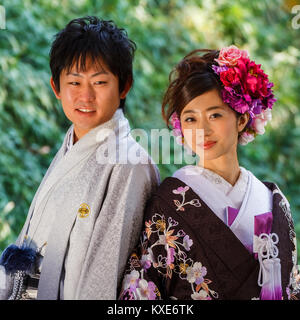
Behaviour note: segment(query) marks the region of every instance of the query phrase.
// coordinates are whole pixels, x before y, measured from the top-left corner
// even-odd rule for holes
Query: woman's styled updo
[[[170,83],[165,93],[162,104],[162,115],[169,128],[169,121],[172,114],[176,112],[179,117],[185,106],[192,100],[198,96],[210,90],[217,89],[221,97],[222,84],[218,76],[214,72],[211,65],[217,65],[214,59],[218,58],[219,52],[218,50],[198,49],[191,52],[180,61],[171,72],[169,78]],[[205,53],[200,56],[199,53]]]
[[[266,125],[272,118],[272,108],[277,99],[274,96],[272,88],[275,85],[269,81],[268,76],[261,67],[261,65],[250,59],[249,53],[245,50],[240,49],[234,45],[230,45],[229,47],[225,47],[220,50],[198,49],[191,52],[182,59],[171,72],[169,78],[169,85],[163,99],[162,108],[162,115],[169,128],[171,122],[177,136],[181,135],[180,120],[180,116],[182,111],[189,102],[198,96],[215,89],[222,101],[228,105],[234,111],[239,124],[245,125],[238,135],[238,144],[245,145],[254,140],[256,136],[264,134]]]

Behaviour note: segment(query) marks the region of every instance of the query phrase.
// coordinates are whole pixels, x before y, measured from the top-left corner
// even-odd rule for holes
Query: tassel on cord
[[[281,300],[282,298],[282,292],[281,275],[281,266],[280,259],[278,258],[273,258],[274,262],[274,282],[275,296],[275,300]]]
[[[16,300],[20,299],[22,294],[24,281],[27,275],[35,273],[36,269],[36,263],[39,253],[38,251],[26,246],[25,244],[19,247],[14,244],[12,244],[5,249],[2,254],[0,260],[0,264],[4,267],[7,274],[14,276],[14,280],[13,291],[8,300]]]
[[[258,254],[258,259],[260,264],[260,268],[258,281],[258,285],[262,287],[260,297],[261,300],[282,300],[281,274],[281,267],[280,260],[278,256],[279,251],[276,245],[279,241],[278,235],[275,233],[268,234],[262,233],[258,236],[254,236],[254,246],[253,251]]]
[[[22,271],[28,274],[34,272],[34,268],[37,255],[37,251],[29,247],[23,246],[19,247],[13,244],[5,249],[2,254],[0,259],[0,263],[5,269],[7,274],[13,274],[18,271]]]

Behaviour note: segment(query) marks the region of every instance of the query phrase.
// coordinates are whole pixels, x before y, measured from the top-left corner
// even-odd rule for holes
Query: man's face
[[[124,99],[130,88],[131,84],[127,85],[123,92],[119,93],[119,84],[118,77],[111,73],[107,66],[102,62],[99,64],[93,64],[91,59],[87,58],[85,71],[76,69],[76,64],[72,67],[70,71],[63,70],[60,75],[60,90],[56,90],[52,77],[50,82],[53,90],[57,98],[61,100],[62,106],[66,117],[74,124],[75,140],[79,140],[84,135],[97,126],[110,120],[114,114],[120,103],[120,99]]]

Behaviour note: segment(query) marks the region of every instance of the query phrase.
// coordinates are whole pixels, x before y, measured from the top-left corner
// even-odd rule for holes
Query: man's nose
[[[82,87],[81,94],[81,100],[84,102],[90,102],[95,100],[96,94],[95,96],[95,91],[92,85],[88,84]]]

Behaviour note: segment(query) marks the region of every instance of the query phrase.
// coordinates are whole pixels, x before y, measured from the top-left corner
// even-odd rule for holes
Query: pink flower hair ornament
[[[175,137],[176,142],[180,145],[184,145],[184,140],[182,132],[180,120],[176,112],[174,112],[171,116],[171,124],[173,128],[172,132]]]
[[[247,50],[241,50],[233,45],[221,49],[218,58],[215,60],[218,65],[212,65],[213,71],[219,76],[223,86],[221,94],[223,101],[236,111],[242,114],[249,113],[250,119],[245,129],[239,138],[239,144],[245,145],[254,140],[257,134],[264,135],[266,123],[272,119],[271,111],[275,100],[271,87],[275,85],[271,82],[269,82],[268,77],[261,68],[261,65],[250,60]],[[173,133],[178,143],[183,145],[183,138],[179,119],[177,114],[173,113],[171,117],[171,124],[173,128]]]

